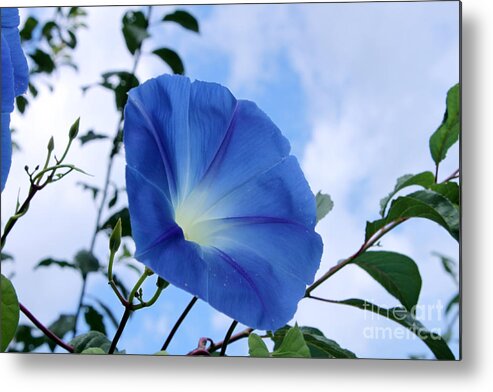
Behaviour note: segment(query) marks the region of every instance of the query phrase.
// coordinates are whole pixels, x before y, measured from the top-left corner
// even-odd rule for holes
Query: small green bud
[[[120,246],[121,242],[122,230],[122,226],[121,219],[119,219],[116,224],[110,237],[109,244],[109,248],[111,252],[116,253],[118,250]]]
[[[76,138],[78,134],[79,130],[80,120],[80,116],[74,123],[71,127],[69,133],[69,138],[72,140]]]
[[[51,153],[54,149],[54,140],[53,136],[52,136],[49,141],[47,148],[49,153]]]

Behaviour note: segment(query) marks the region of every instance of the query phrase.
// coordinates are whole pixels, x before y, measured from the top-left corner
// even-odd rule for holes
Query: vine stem
[[[220,356],[225,356],[227,347],[230,342],[231,337],[234,330],[238,324],[238,321],[234,320],[229,328],[223,341],[222,348],[221,346]]]
[[[75,316],[75,319],[73,331],[73,337],[75,337],[77,332],[77,321],[79,317],[81,310],[86,289],[87,285],[87,276],[84,276],[83,279],[81,291],[79,299],[78,305]]]
[[[118,121],[112,147],[110,153],[108,162],[106,170],[105,179],[101,201],[98,207],[96,222],[96,226],[91,240],[90,251],[92,253],[94,249],[97,235],[100,227],[102,214],[107,197],[115,155],[114,152],[114,146],[118,139],[121,125],[124,119],[123,111]],[[134,61],[132,67],[131,74],[135,74],[136,71],[141,58],[142,52],[141,47],[135,52]],[[151,17],[152,13],[152,6],[148,6],[148,11],[147,20],[149,21]]]
[[[124,119],[123,110],[117,124],[116,130],[107,164],[103,189],[101,200],[97,210],[96,222],[93,234],[91,238],[89,252],[93,254],[96,243],[97,235],[100,228],[102,215],[107,198],[114,160],[116,155],[115,150],[117,143],[121,143],[118,140],[120,132],[120,129]],[[135,53],[131,73],[135,75],[142,53],[141,47]],[[78,315],[79,315],[85,293],[85,288],[83,284],[79,304],[76,313],[75,325],[77,325]],[[147,20],[150,21],[153,6],[149,6],[148,11]]]
[[[458,169],[455,171],[445,179],[441,182],[447,182],[453,179],[459,178],[460,173],[460,169]]]
[[[254,330],[253,328],[246,328],[246,329],[234,335],[232,335],[227,343],[228,344],[232,343],[237,341],[248,337]],[[223,340],[210,346],[207,351],[210,353],[217,351],[217,350],[222,348],[225,342],[224,340]]]
[[[310,293],[341,269],[352,262],[355,259],[363,253],[369,248],[373,246],[377,241],[390,231],[405,221],[410,218],[402,218],[394,221],[382,228],[370,238],[366,241],[363,244],[356,253],[337,264],[330,269],[316,281],[311,285],[307,289],[305,293],[305,297],[310,297]]]
[[[355,259],[380,240],[383,236],[396,227],[402,223],[408,220],[410,218],[400,218],[388,224],[382,228],[380,230],[367,240],[365,241],[358,251],[351,256],[334,266],[330,269],[310,286],[307,289],[304,297],[309,298],[314,298],[309,294],[328,279],[338,271],[347,265],[351,263]],[[444,183],[451,180],[459,177],[460,168],[455,171],[440,183]]]
[[[112,341],[109,349],[108,354],[113,354],[116,349],[118,342],[129,319],[131,313],[135,310],[134,308],[133,301],[137,292],[147,278],[153,274],[153,272],[146,268],[146,269],[137,282],[134,286],[129,295],[127,303],[124,313],[120,322],[118,328]]]
[[[182,323],[186,317],[197,301],[199,297],[193,297],[176,322],[169,334],[161,349],[161,351],[166,351],[174,336]]]
[[[29,208],[29,204],[39,189],[38,190],[38,186],[31,185],[28,196],[22,205],[16,213],[16,214],[9,219],[6,224],[1,237],[1,243],[0,248],[2,251],[6,243],[7,237],[10,232],[13,228],[20,217],[26,213]]]
[[[113,354],[116,349],[117,344],[120,338],[127,323],[129,318],[132,311],[130,307],[126,307],[118,328],[112,341],[108,354]]]
[[[340,301],[328,299],[315,296],[310,296],[306,298],[308,298],[319,301],[334,304],[341,304],[341,302]]]
[[[55,343],[59,346],[63,348],[70,353],[74,353],[74,348],[63,341],[37,319],[21,302],[19,304],[20,309],[25,316],[39,329],[44,333],[44,335],[51,339]]]

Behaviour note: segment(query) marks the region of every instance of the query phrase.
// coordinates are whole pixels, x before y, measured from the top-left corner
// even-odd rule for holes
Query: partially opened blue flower
[[[27,62],[21,47],[18,26],[20,22],[18,8],[0,8],[1,22],[1,102],[1,190],[3,191],[11,165],[11,159],[12,149],[10,128],[10,114],[14,108],[14,101],[15,97],[22,94],[26,91],[28,84],[28,69]]]
[[[137,247],[136,258],[169,282],[197,296],[228,316],[256,329],[274,330],[282,326],[292,318],[308,284],[312,282],[319,265],[323,248],[320,236],[314,230],[316,215],[315,199],[295,157],[290,155],[289,143],[270,119],[252,102],[235,99],[228,89],[217,84],[196,81],[192,83],[187,77],[163,75],[131,90],[125,112],[124,139],[127,160],[126,179],[133,236]]]

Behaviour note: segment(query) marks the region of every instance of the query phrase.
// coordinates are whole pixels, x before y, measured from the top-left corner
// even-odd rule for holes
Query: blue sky
[[[176,49],[184,60],[190,78],[218,82],[229,87],[236,97],[255,101],[274,121],[288,138],[314,192],[321,190],[331,195],[335,203],[334,211],[316,228],[324,239],[325,251],[319,274],[357,250],[362,243],[365,220],[377,219],[379,200],[391,190],[397,177],[434,168],[428,150],[428,139],[443,117],[445,92],[459,80],[458,2],[427,2],[423,3],[189,6],[185,7],[199,19],[202,34],[196,35],[172,25],[152,27],[153,38],[144,49],[149,51],[164,46]],[[91,8],[89,12],[89,29],[81,34],[76,59],[81,73],[65,70],[56,75],[56,88],[53,95],[45,88],[24,117],[12,116],[23,151],[15,155],[9,184],[2,196],[2,222],[10,212],[20,187],[25,190],[24,165],[42,162],[46,142],[53,133],[61,146],[70,122],[80,115],[83,128],[113,133],[117,120],[110,94],[96,88],[83,97],[79,87],[97,80],[102,72],[130,67],[131,61],[121,37],[119,24],[125,8]],[[60,312],[73,312],[77,299],[79,282],[73,272],[30,270],[43,257],[69,258],[89,242],[96,210],[89,195],[81,193],[75,182],[86,179],[73,176],[64,182],[44,191],[11,235],[7,250],[16,255],[15,270],[14,282],[22,301],[47,324]],[[388,320],[377,320],[358,310],[303,300],[294,319],[300,324],[318,327],[328,336],[362,357],[404,358],[411,354],[429,353],[427,348],[416,338],[368,339],[369,327],[398,329]],[[458,259],[458,245],[440,228],[431,222],[417,221],[402,226],[386,237],[382,244],[384,248],[408,254],[418,263],[423,279],[420,303],[431,309],[444,305],[454,293],[455,287],[430,252],[437,251]],[[158,350],[170,328],[191,296],[176,289],[168,289],[154,308],[136,313],[122,337],[121,346],[133,353],[152,353]],[[364,298],[383,306],[396,306],[396,301],[362,271],[350,266],[339,273],[317,291],[318,295],[335,299],[355,297]],[[171,353],[186,353],[203,335],[221,341],[231,320],[199,302],[169,349]],[[104,161],[108,148],[103,142],[73,150],[72,160],[95,176],[94,182],[102,184]],[[137,72],[142,81],[169,70],[158,59],[145,55]],[[119,314],[121,310],[102,278],[89,281],[89,292],[103,297]],[[440,171],[444,177],[458,167],[458,147],[451,150]],[[444,329],[445,322],[440,314],[432,312],[422,320],[430,328]],[[116,162],[115,181],[123,185],[124,161],[121,157]],[[103,261],[106,256],[106,239],[100,236],[96,252]],[[244,344],[231,345],[230,354],[242,355],[246,352]],[[135,281],[136,275],[121,268],[123,276],[129,284]],[[172,11],[175,7],[164,7],[153,10],[156,17]],[[38,238],[32,247],[23,246],[25,237]],[[452,344],[453,352],[458,353],[458,344]]]

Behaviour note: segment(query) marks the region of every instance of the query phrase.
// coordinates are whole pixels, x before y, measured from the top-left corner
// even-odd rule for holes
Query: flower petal
[[[241,100],[238,103],[234,118],[219,152],[200,183],[195,188],[185,203],[194,207],[197,219],[222,199],[255,178],[274,168],[288,157],[290,149],[289,143],[269,117],[252,102]]]
[[[2,79],[1,92],[1,113],[11,113],[14,108],[14,100],[15,96],[14,91],[14,78],[9,45],[2,34],[1,41],[1,75]],[[2,134],[4,129],[2,124]]]
[[[227,252],[243,250],[253,253],[265,259],[266,263],[270,264],[277,273],[286,273],[304,284],[311,284],[320,262],[323,245],[320,237],[317,233],[303,225],[289,220],[271,217],[250,217],[228,218],[201,223],[208,226],[210,232],[208,242],[212,246]]]
[[[175,286],[182,289],[207,301],[208,297],[208,289],[207,285],[208,271],[208,266],[202,257],[204,252],[200,246],[192,242],[186,241],[183,237],[181,230],[176,226],[179,232],[174,232],[158,243],[141,254],[136,254],[136,258],[151,269],[157,274],[162,277]]]
[[[11,133],[9,128],[10,122],[10,113],[1,113],[1,177],[1,192],[4,189],[10,169],[12,152]]]
[[[229,91],[216,84],[201,82],[190,83],[188,78],[176,76],[162,75],[164,76],[149,81],[130,92],[126,116],[131,121],[129,126],[125,126],[125,132],[147,131],[159,151],[158,157],[162,160],[172,202],[177,205],[202,177],[216,154],[227,131],[237,102]],[[129,164],[136,166],[135,161],[140,161],[143,167],[141,154],[129,151]],[[132,142],[128,142],[126,147],[132,149]],[[133,124],[143,123],[134,130]],[[150,176],[148,180],[155,181]],[[153,154],[154,159],[158,154]]]
[[[294,156],[288,156],[277,165],[265,172],[252,178],[218,200],[207,210],[203,212],[205,219],[211,219],[251,216],[255,217],[264,216],[282,218],[302,224],[309,228],[313,228],[316,221],[316,205],[314,197],[297,161]]]
[[[126,181],[132,230],[132,235],[135,241],[137,249],[137,254],[143,253],[159,242],[166,239],[166,234],[172,233],[178,227],[174,221],[174,213],[166,194],[158,187],[147,179],[138,171],[127,165],[126,172]]]
[[[20,23],[20,19],[19,12],[18,8],[1,8],[0,11],[1,28],[8,27],[18,27]]]
[[[283,326],[291,319],[295,312],[299,301],[303,297],[305,290],[305,285],[300,281],[276,269],[262,257],[245,249],[235,248],[225,251],[215,248],[211,248],[204,251],[204,257],[208,262],[208,303],[212,306],[230,317],[256,329],[265,330],[275,330]]]
[[[132,227],[137,248],[136,258],[172,284],[201,298],[220,311],[251,327],[272,330],[279,328],[292,318],[308,283],[312,282],[320,262],[323,244],[320,237],[314,230],[316,209],[314,197],[296,159],[289,155],[289,143],[269,118],[252,102],[235,100],[227,89],[215,84],[199,82],[190,83],[185,77],[161,76],[131,91],[125,114],[125,141],[127,161],[127,186]]]
[[[21,44],[18,26],[20,21],[18,8],[6,8],[1,10],[1,25],[2,29],[1,34],[8,44],[14,75],[14,86],[15,96],[20,95],[27,91],[29,72],[27,61],[21,46]],[[2,45],[5,43],[2,39]]]

